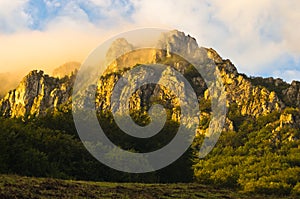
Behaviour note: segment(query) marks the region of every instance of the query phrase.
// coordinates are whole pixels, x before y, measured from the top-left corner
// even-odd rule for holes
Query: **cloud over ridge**
[[[225,1],[215,0],[210,1],[202,0],[195,0],[179,1],[167,0],[163,1],[157,0],[86,0],[24,0],[16,1],[2,0],[0,4],[0,41],[1,45],[0,49],[1,71],[7,71],[11,68],[24,67],[42,67],[46,70],[61,64],[66,61],[83,61],[90,51],[102,41],[118,32],[136,28],[154,26],[181,30],[195,37],[201,46],[211,47],[218,51],[223,57],[231,59],[240,71],[251,75],[278,76],[288,81],[292,79],[299,79],[300,63],[300,46],[298,40],[300,33],[300,27],[298,23],[300,19],[300,2],[296,0],[285,1],[271,0],[240,1],[234,0]]]

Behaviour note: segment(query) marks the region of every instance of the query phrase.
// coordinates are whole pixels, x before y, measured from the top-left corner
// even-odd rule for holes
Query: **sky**
[[[289,82],[300,79],[300,1],[296,0],[283,1],[277,0],[225,0],[119,0],[0,0],[0,72],[22,71],[36,69],[42,69],[49,73],[56,67],[68,61],[74,61],[83,62],[90,52],[102,42],[118,33],[139,28],[156,27],[171,29],[177,29],[196,38],[197,42],[201,46],[214,48],[224,59],[230,59],[240,72],[253,76],[267,76],[279,77]]]

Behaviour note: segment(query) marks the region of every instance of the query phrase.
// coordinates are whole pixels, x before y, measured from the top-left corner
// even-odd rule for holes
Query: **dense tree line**
[[[234,123],[235,130],[230,132],[223,132],[216,146],[208,156],[201,160],[195,159],[194,170],[195,180],[201,183],[205,183],[212,184],[216,186],[235,188],[248,192],[268,194],[278,194],[282,195],[295,194],[300,194],[300,129],[291,125],[281,125],[279,120],[281,113],[275,112],[256,118],[242,116],[237,106],[233,104],[229,110],[228,116]],[[294,117],[298,117],[299,113],[297,109],[288,108],[282,113],[292,113]]]
[[[0,172],[4,173],[42,177],[50,177],[68,179],[105,181],[136,182],[190,182],[193,176],[192,163],[190,156],[191,152],[189,151],[178,160],[169,166],[156,172],[152,172],[144,174],[132,174],[120,172],[110,168],[98,162],[84,147],[77,134],[73,121],[72,116],[70,112],[57,111],[54,115],[50,113],[43,117],[23,120],[21,119],[0,119],[0,145],[1,149],[0,158]],[[144,146],[150,151],[160,147],[173,137],[172,132],[178,125],[171,123],[164,128],[160,135],[151,142],[156,144],[152,145],[142,140],[138,141],[136,145],[133,144],[136,140],[131,139],[119,130],[111,119],[107,117],[106,119],[101,119],[102,126],[110,139],[115,140],[116,145],[118,140],[122,140],[122,148],[139,151]]]
[[[69,111],[60,110],[54,113],[48,113],[45,117],[26,119],[0,119],[0,173],[32,176],[84,180],[130,182],[196,182],[241,190],[247,192],[288,195],[289,194],[300,194],[300,130],[292,125],[281,125],[279,121],[280,115],[284,113],[299,117],[299,109],[287,108],[283,113],[275,112],[256,118],[242,116],[237,105],[233,104],[229,108],[228,117],[234,124],[234,130],[229,132],[223,132],[217,144],[211,153],[202,160],[197,157],[197,151],[204,137],[200,136],[195,139],[193,144],[187,152],[178,160],[169,166],[158,171],[144,174],[130,174],[116,171],[100,163],[89,154],[79,139],[73,122],[72,115]],[[120,131],[109,114],[103,114],[99,119],[102,126],[108,137],[118,145],[125,149],[139,151],[152,151],[163,146],[171,140],[177,131],[178,124],[169,120],[158,136],[152,138],[151,142],[131,138]],[[209,120],[204,120],[202,125],[206,127]],[[118,139],[123,141],[118,143]]]

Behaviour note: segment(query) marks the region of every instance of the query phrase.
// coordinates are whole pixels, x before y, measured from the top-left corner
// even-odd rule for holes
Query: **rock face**
[[[198,101],[210,99],[209,93],[202,77],[193,71],[189,63],[170,52],[172,51],[192,59],[202,57],[208,58],[214,61],[220,72],[226,92],[227,107],[234,103],[240,108],[241,114],[256,117],[276,111],[281,111],[286,105],[292,104],[296,107],[300,108],[300,82],[294,82],[290,85],[279,80],[269,79],[262,79],[249,78],[245,75],[239,74],[234,65],[228,60],[223,60],[215,50],[199,47],[195,39],[180,32],[175,30],[167,33],[163,33],[157,44],[158,49],[138,50],[123,55],[117,58],[118,54],[132,50],[133,46],[124,39],[119,39],[114,42],[107,53],[107,60],[110,64],[104,76],[100,78],[97,84],[96,105],[100,111],[106,111],[117,105],[110,102],[113,89],[116,83],[128,68],[132,68],[138,64],[149,64],[162,63],[173,68],[183,74],[191,83],[198,97]],[[0,102],[0,111],[3,116],[8,117],[23,117],[28,115],[32,115],[36,116],[44,114],[46,110],[54,110],[61,105],[70,102],[71,90],[75,77],[74,75],[62,78],[62,75],[55,75],[61,78],[54,78],[37,71],[33,71],[26,76],[15,90],[9,92]],[[180,111],[178,98],[164,87],[159,85],[146,85],[134,92],[130,100],[130,107],[132,111],[138,111],[143,112],[147,111],[151,104],[157,101],[170,110],[170,116],[173,120],[178,121]],[[233,128],[232,122],[227,117],[225,127],[229,130]],[[142,80],[146,77],[139,74],[138,79]],[[208,118],[209,113],[200,113]],[[169,73],[167,70],[162,73]],[[175,77],[174,81],[178,81]]]
[[[157,47],[166,50],[166,55],[167,57],[171,57],[171,56],[170,52],[174,52],[185,56],[186,57],[190,57],[194,55],[198,50],[199,48],[195,38],[190,37],[189,34],[187,37],[184,33],[177,30],[175,30],[162,34],[157,44]]]
[[[70,62],[66,63],[53,70],[52,75],[53,77],[62,78],[66,76],[71,76],[73,72],[74,73],[75,73],[77,69],[78,70],[81,64],[78,62]]]
[[[237,104],[241,110],[242,115],[248,115],[257,116],[269,113],[273,111],[279,111],[284,106],[277,96],[275,92],[267,90],[265,87],[257,86],[252,85],[250,81],[242,75],[235,72],[236,70],[231,71],[227,69],[233,66],[228,60],[220,64],[224,65],[221,70],[221,74],[223,78],[223,82],[224,82],[227,95],[227,102],[229,106],[232,103],[237,103]]]
[[[16,89],[9,92],[0,102],[1,113],[6,117],[22,117],[30,115],[35,116],[43,115],[47,109],[55,109],[60,105],[66,103],[70,97],[72,85],[72,80],[69,78],[60,79],[47,76],[41,71],[36,70],[31,72],[24,78]]]
[[[282,91],[284,98],[284,99],[286,102],[288,104],[292,106],[300,108],[300,82],[294,81],[293,81],[290,86]]]
[[[106,58],[106,61],[111,64],[109,64],[105,72],[105,74],[109,74],[115,72],[119,72],[117,71],[123,70],[127,68],[131,68],[136,65],[141,63],[146,64],[152,64],[157,62],[157,55],[158,51],[154,49],[145,49],[141,50],[136,50],[125,54],[120,57],[118,57],[111,62],[107,60],[111,60],[111,57]]]

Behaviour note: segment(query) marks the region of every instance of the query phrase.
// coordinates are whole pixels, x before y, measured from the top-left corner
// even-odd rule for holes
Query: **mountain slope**
[[[78,62],[68,62],[64,64],[53,70],[52,75],[53,77],[62,78],[66,76],[71,76],[73,72],[74,73],[79,69],[81,64]]]
[[[282,82],[281,84],[285,84],[285,90],[271,89],[267,84],[263,82],[259,86],[259,81],[255,82],[244,75],[238,73],[237,70],[229,60],[224,60],[212,49],[199,48],[197,43],[194,38],[187,36],[183,33],[178,31],[170,31],[172,32],[162,34],[161,38],[157,44],[158,47],[166,50],[152,50],[134,51],[119,58],[112,63],[108,68],[105,74],[105,79],[110,81],[105,82],[100,79],[98,83],[98,96],[99,108],[110,107],[108,91],[111,91],[119,77],[124,73],[125,65],[132,67],[140,63],[163,63],[172,67],[186,75],[192,75],[190,80],[195,86],[195,91],[200,98],[204,96],[207,100],[209,98],[204,81],[199,74],[192,74],[188,63],[177,57],[169,53],[170,49],[174,52],[178,52],[186,55],[192,57],[194,53],[199,51],[216,63],[220,71],[227,94],[227,102],[228,106],[233,103],[236,103],[241,111],[242,115],[246,115],[257,116],[270,113],[273,111],[280,111],[286,106],[294,102],[294,107],[299,107],[300,91],[299,82],[294,82],[290,85]],[[10,117],[21,117],[27,114],[33,114],[37,115],[47,109],[52,109],[65,102],[69,99],[74,77],[59,80],[37,72],[32,72],[26,76],[16,89],[7,94],[0,102],[1,111],[2,115]],[[124,48],[132,49],[132,45],[128,43],[125,39],[119,39],[114,42],[107,54],[108,60],[113,59],[117,51]],[[138,110],[142,106],[141,101],[145,100],[149,102],[150,95],[146,96],[136,96],[140,99],[134,99],[134,105],[130,106]],[[163,90],[164,95],[169,95],[168,91],[161,88],[156,90]],[[154,94],[149,86],[149,90],[143,93]],[[165,102],[172,99],[164,99]],[[273,83],[271,78],[271,84]]]
[[[0,144],[4,152],[0,154],[0,172],[7,173],[16,173],[22,175],[49,176],[61,178],[119,181],[162,182],[189,182],[193,181],[212,185],[216,187],[228,187],[251,193],[286,195],[299,192],[300,182],[300,128],[299,93],[300,83],[295,81],[289,84],[279,79],[254,77],[249,77],[239,73],[231,61],[222,59],[215,50],[199,47],[195,39],[176,30],[163,34],[157,43],[158,49],[136,50],[126,54],[112,61],[104,75],[100,77],[95,85],[90,85],[98,92],[92,93],[87,89],[82,97],[96,95],[95,103],[99,114],[99,121],[107,136],[117,145],[125,149],[140,152],[146,149],[152,151],[163,146],[172,139],[178,128],[180,109],[178,99],[175,95],[163,86],[151,84],[143,86],[134,92],[129,101],[130,114],[134,121],[144,126],[149,120],[147,112],[152,104],[159,103],[167,109],[168,120],[160,135],[149,141],[145,140],[137,140],[127,136],[119,129],[111,115],[111,109],[117,108],[124,109],[128,108],[115,101],[111,102],[112,91],[120,78],[130,69],[137,68],[141,62],[150,64],[159,63],[167,66],[159,70],[164,75],[157,75],[159,81],[168,81],[171,87],[177,85],[180,94],[187,94],[182,92],[182,84],[176,84],[180,81],[174,74],[171,69],[177,70],[189,81],[195,92],[199,101],[200,115],[194,120],[199,120],[198,131],[192,145],[180,159],[164,169],[144,175],[138,175],[122,173],[106,167],[90,156],[78,138],[70,107],[71,102],[72,86],[75,79],[75,74],[62,78],[49,77],[41,71],[33,71],[25,77],[16,89],[9,92],[5,97],[0,100],[1,123],[0,128]],[[191,64],[177,55],[171,53],[172,50],[191,58],[200,58],[213,60],[218,68],[225,87],[227,112],[226,121],[223,131],[214,149],[203,159],[198,158],[197,153],[207,133],[211,117],[211,96],[204,81]],[[107,54],[108,60],[115,59],[119,50],[132,49],[132,45],[123,39],[115,41]],[[134,87],[137,81],[141,81],[147,78],[147,72],[140,70],[138,75],[128,76]],[[126,94],[123,88],[121,94]]]
[[[0,109],[3,116],[8,117],[16,117],[33,116],[44,115],[47,109],[55,109],[60,105],[67,102],[71,94],[72,83],[74,76],[70,78],[68,77],[61,79],[50,77],[41,71],[35,71],[37,70],[31,72],[25,77],[23,79],[16,89],[12,90],[1,99],[0,104],[1,104]]]

